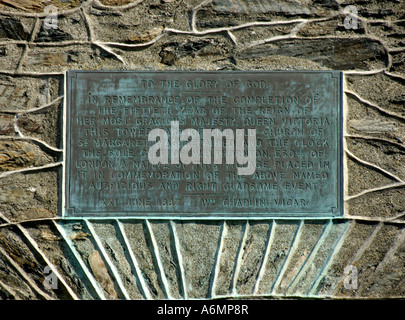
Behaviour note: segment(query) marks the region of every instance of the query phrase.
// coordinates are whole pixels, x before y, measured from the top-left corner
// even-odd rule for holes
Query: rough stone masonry
[[[401,0],[295,0],[289,1],[269,0],[0,0],[0,299],[109,299],[268,298],[309,297],[332,298],[405,298],[405,2]],[[110,70],[342,70],[345,77],[345,121],[344,126],[345,214],[342,219],[318,221],[302,220],[209,221],[103,220],[62,220],[60,216],[61,182],[63,167],[62,123],[65,71],[70,69]],[[49,4],[58,10],[50,17]],[[58,23],[56,28],[46,27],[48,23]]]

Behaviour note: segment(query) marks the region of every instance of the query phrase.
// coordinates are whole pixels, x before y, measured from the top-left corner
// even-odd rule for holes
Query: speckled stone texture
[[[0,0],[0,299],[165,299],[258,298],[262,299],[304,297],[363,299],[368,298],[405,298],[405,2],[401,0],[254,0],[39,0]],[[345,183],[345,216],[341,219],[311,221],[305,220],[227,221],[83,220],[62,220],[60,216],[63,157],[63,128],[64,72],[69,69],[104,70],[274,70],[342,70],[345,78],[344,161]],[[45,29],[47,5],[58,8],[56,29]],[[345,28],[347,5],[354,5],[357,11],[357,29]],[[348,266],[357,271],[356,286],[347,285],[353,274],[347,271]],[[51,275],[56,287],[49,286]]]

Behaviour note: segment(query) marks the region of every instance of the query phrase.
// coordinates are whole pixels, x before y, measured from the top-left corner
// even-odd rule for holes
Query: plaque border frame
[[[344,111],[345,106],[344,101],[344,73],[339,70],[235,70],[214,71],[192,70],[166,70],[162,71],[152,70],[66,70],[64,76],[64,89],[65,95],[63,103],[62,145],[63,155],[61,197],[61,218],[64,220],[79,220],[83,219],[100,220],[161,220],[165,221],[170,220],[237,220],[241,221],[252,220],[315,220],[344,219],[344,187],[345,183],[344,164]],[[68,107],[70,111],[71,101],[70,97],[73,93],[73,86],[72,82],[76,77],[78,73],[154,73],[169,73],[178,74],[190,72],[204,74],[243,74],[247,74],[308,73],[330,73],[332,79],[335,79],[336,84],[337,130],[337,144],[336,148],[338,157],[337,162],[337,207],[332,207],[330,213],[310,212],[303,213],[291,212],[276,213],[266,212],[220,213],[179,213],[175,214],[170,212],[165,215],[161,212],[152,212],[144,213],[128,212],[124,213],[120,212],[108,211],[108,215],[102,217],[99,212],[93,212],[89,211],[83,212],[77,212],[74,207],[68,206],[69,179],[66,176],[71,172],[67,165],[67,159],[70,154],[70,142],[68,145],[67,139],[71,129],[68,113]]]

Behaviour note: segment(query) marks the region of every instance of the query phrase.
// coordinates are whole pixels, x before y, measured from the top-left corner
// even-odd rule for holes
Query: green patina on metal
[[[120,217],[184,219],[191,218],[225,218],[229,219],[270,218],[321,218],[343,216],[342,134],[342,73],[337,71],[309,71],[279,72],[241,71],[207,72],[67,71],[66,83],[64,200],[63,217]],[[215,133],[220,137],[216,140],[209,135]]]

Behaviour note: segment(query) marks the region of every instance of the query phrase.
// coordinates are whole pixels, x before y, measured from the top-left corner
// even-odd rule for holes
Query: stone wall
[[[0,299],[139,299],[239,297],[404,298],[405,293],[405,2],[401,0],[253,0],[69,0],[0,0]],[[64,72],[69,69],[113,70],[342,70],[345,75],[345,218],[320,221],[203,221],[105,220],[65,221],[60,218],[61,178],[63,164],[62,125],[64,90]],[[49,21],[49,4],[58,8],[57,29],[44,27]],[[345,7],[353,4],[358,16],[352,17]]]

